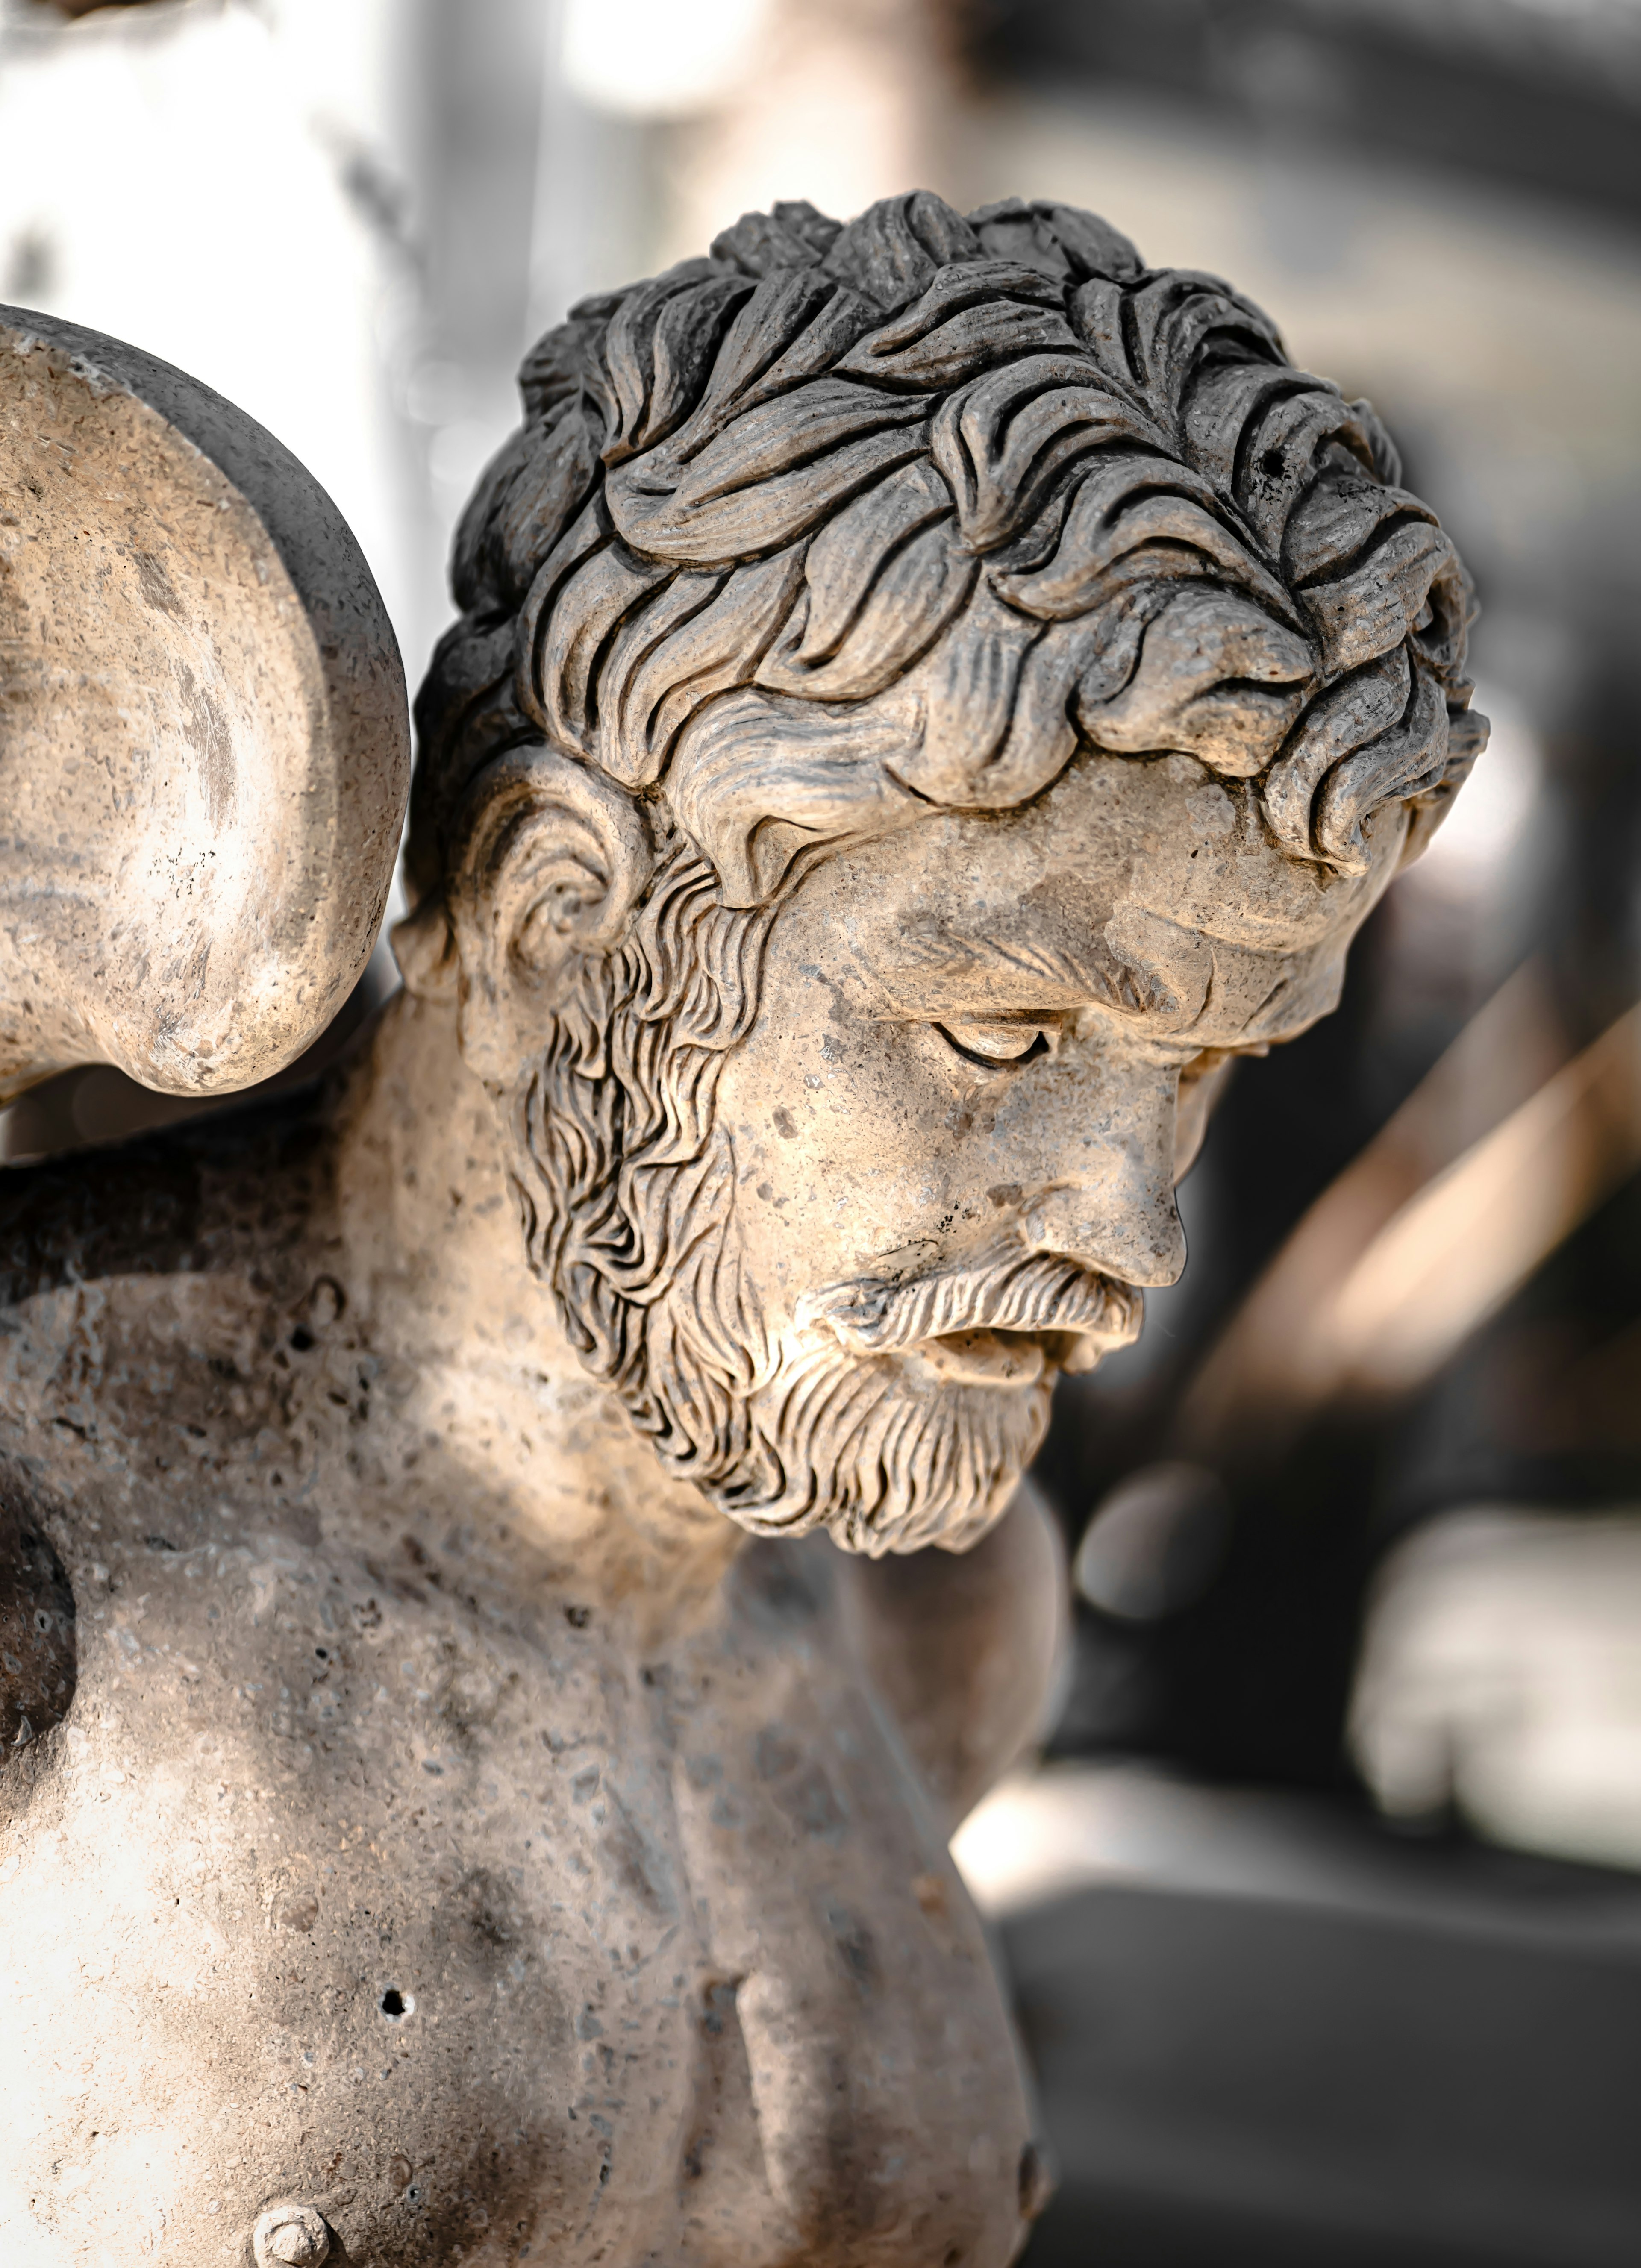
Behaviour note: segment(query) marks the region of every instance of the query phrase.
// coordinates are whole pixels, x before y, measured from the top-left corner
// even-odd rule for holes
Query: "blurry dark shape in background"
[[[1082,1536],[1074,1567],[1075,1588],[1091,1606],[1121,1621],[1151,1623],[1181,1611],[1203,1594],[1218,1572],[1229,1543],[1232,1513],[1228,1496],[1217,1474],[1199,1465],[1166,1460],[1130,1474],[1100,1501]]]
[[[1102,1789],[1120,1864],[1004,1918],[1001,1931],[1062,2183],[1027,2252],[1027,2268],[1629,2268],[1641,2215],[1631,2111],[1641,2072],[1641,1889],[1631,1878],[1484,1849],[1397,1847],[1369,1827],[1291,1797],[1147,1785],[1134,1773]]]
[[[1641,169],[1636,162],[1636,127],[1641,113],[1641,18],[1621,3],[1546,7],[1531,0],[980,0],[975,16],[976,60],[987,77],[1132,85],[1202,107],[1214,116],[1354,144],[1366,153],[1438,162],[1474,175],[1586,201],[1604,213],[1641,214]]]

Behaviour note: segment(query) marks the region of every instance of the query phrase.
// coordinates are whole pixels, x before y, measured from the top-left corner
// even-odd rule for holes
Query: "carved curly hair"
[[[702,259],[578,306],[531,352],[519,374],[526,420],[486,472],[457,534],[452,580],[462,616],[440,644],[422,695],[408,872],[418,895],[437,891],[457,804],[488,761],[541,735],[639,792],[663,788],[673,821],[716,871],[728,906],[766,904],[803,848],[901,825],[928,806],[1004,809],[1037,795],[1083,744],[1127,755],[1185,750],[1225,776],[1255,781],[1273,836],[1290,855],[1358,871],[1365,819],[1388,800],[1411,801],[1420,836],[1483,744],[1485,720],[1467,714],[1468,579],[1431,510],[1400,487],[1397,453],[1370,407],[1290,364],[1271,320],[1221,281],[1188,270],[1147,270],[1130,242],[1087,212],[1018,200],[965,217],[920,192],[881,202],[845,227],[799,202],[743,218]]]

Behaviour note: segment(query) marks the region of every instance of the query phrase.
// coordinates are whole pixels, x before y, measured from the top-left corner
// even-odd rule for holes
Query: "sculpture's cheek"
[[[407,1661],[426,1675],[425,1631],[406,1626],[313,1741],[292,1733],[291,1664],[271,1628],[258,1675],[225,1684],[179,1642],[152,1597],[144,1620],[90,1643],[71,1720],[38,1743],[33,1799],[0,1849],[7,1920],[0,1991],[7,2012],[0,2075],[0,2224],[26,2229],[52,2266],[129,2257],[244,2263],[258,2217],[283,2204],[310,2206],[335,2235],[332,2257],[406,2268],[452,2260],[588,2259],[614,2235],[646,2242],[673,2177],[695,2079],[696,1975],[665,1823],[605,1770],[613,1727],[599,1719],[596,1678],[537,1674],[527,1702],[520,1656],[477,1642],[453,1614],[438,1638],[448,1680],[390,1701],[384,1680]],[[556,1756],[541,1737],[553,1704],[569,1706],[582,1738]]]

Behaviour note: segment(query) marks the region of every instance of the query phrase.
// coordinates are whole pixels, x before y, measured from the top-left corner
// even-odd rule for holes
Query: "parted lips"
[[[1428,508],[1400,487],[1397,455],[1371,409],[1289,363],[1270,320],[1213,276],[1145,268],[1130,243],[1090,214],[1015,202],[965,217],[921,193],[885,202],[844,228],[800,204],[745,218],[703,259],[582,306],[535,349],[520,376],[527,418],[487,474],[458,537],[454,580],[465,616],[442,646],[425,696],[412,863],[431,887],[449,813],[478,768],[511,741],[541,734],[637,792],[662,784],[677,821],[716,867],[732,905],[766,900],[804,847],[904,823],[920,805],[1001,810],[1035,796],[1085,744],[1124,755],[1186,751],[1226,777],[1255,779],[1275,838],[1291,855],[1359,872],[1365,821],[1387,800],[1431,804],[1450,792],[1482,744],[1464,669],[1469,593],[1454,550]]]

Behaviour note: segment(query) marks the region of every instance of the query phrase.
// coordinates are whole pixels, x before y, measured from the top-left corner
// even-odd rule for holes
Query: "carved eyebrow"
[[[1004,988],[1004,1000],[975,1005],[975,1013],[1022,1017],[1034,1013],[1056,1014],[1096,1005],[1129,1017],[1145,1014],[1154,1005],[1146,975],[1119,958],[1097,935],[1090,939],[1091,952],[1080,954],[1054,942],[1039,944],[985,934],[965,933],[931,924],[901,930],[880,963],[857,954],[860,965],[884,998],[887,1012],[918,1019],[930,1013],[930,1003],[917,1004],[920,982],[936,994],[935,1005],[952,1013],[951,988],[975,980]]]
[[[965,935],[950,930],[920,939],[916,932],[909,933],[904,942],[914,946],[909,965],[929,972],[957,976],[990,967],[1038,982],[1085,992],[1100,988],[1104,976],[1062,948],[1007,942],[997,937]]]
[[[975,1017],[1058,1015],[1099,1003],[1123,1008],[1123,970],[1113,961],[1108,967],[1052,946],[1037,946],[996,939],[945,934],[938,941],[938,948],[904,954],[890,945],[882,961],[865,963],[890,1013],[920,1020],[935,1012],[960,1013]],[[966,1003],[962,996],[972,986],[976,997]]]

